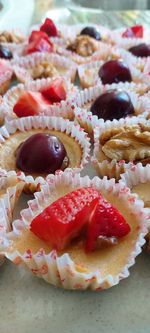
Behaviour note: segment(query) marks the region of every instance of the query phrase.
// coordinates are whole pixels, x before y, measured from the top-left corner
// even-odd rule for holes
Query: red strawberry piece
[[[35,52],[53,52],[53,43],[49,40],[45,38],[39,36],[39,38],[35,38],[32,42],[27,45],[24,50],[24,55],[25,55]]]
[[[106,200],[101,196],[100,197],[98,203],[92,216],[89,223],[87,233],[86,247],[86,251],[89,252],[93,251],[96,247],[96,241],[97,243],[99,237],[104,236],[102,237],[112,238],[110,237],[120,238],[126,236],[130,231],[130,227],[118,210],[114,207]]]
[[[61,78],[57,78],[53,80],[49,85],[45,87],[40,90],[44,97],[51,100],[52,102],[56,102],[56,103],[61,101],[62,100],[66,100],[66,91],[63,79]]]
[[[137,25],[130,27],[125,30],[122,35],[122,37],[129,38],[142,38],[143,36],[143,26],[141,25]]]
[[[54,37],[58,36],[58,32],[56,26],[52,20],[48,18],[46,18],[44,23],[43,24],[42,26],[41,24],[40,31],[44,31],[49,37]]]
[[[22,117],[33,116],[43,112],[47,107],[47,106],[51,104],[50,101],[47,101],[40,92],[36,92],[28,91],[23,94],[20,97],[17,102],[14,106],[13,110],[15,114],[19,117]]]
[[[44,209],[44,211],[34,218],[31,223],[30,228],[33,233],[41,239],[48,243],[52,244],[52,247],[58,250],[62,250],[69,244],[70,240],[78,236],[82,232],[83,228],[88,221],[89,217],[98,201],[99,196],[99,192],[93,188],[89,187],[90,188],[81,188],[74,191],[60,198]]]
[[[33,30],[30,35],[29,38],[29,43],[30,43],[40,38],[45,38],[43,39],[49,40],[49,39],[46,33],[45,32]]]

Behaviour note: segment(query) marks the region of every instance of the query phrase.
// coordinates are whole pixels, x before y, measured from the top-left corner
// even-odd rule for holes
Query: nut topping
[[[31,70],[31,74],[34,80],[35,79],[42,78],[53,77],[58,75],[58,72],[55,67],[51,64],[47,62],[44,62],[40,64],[35,67]]]
[[[21,43],[25,40],[24,39],[21,35],[18,35],[12,32],[4,31],[1,33],[0,34],[0,43]]]
[[[80,55],[84,57],[91,56],[97,49],[97,41],[92,38],[86,35],[80,35],[82,36],[77,36],[77,37],[74,43],[68,45],[67,49],[75,52]]]
[[[145,124],[140,123],[132,126],[125,126],[123,127],[106,130],[101,136],[100,141],[101,146],[102,144],[102,151],[108,158],[117,160],[118,161],[123,160],[128,161],[135,160],[133,161],[141,160],[139,161],[144,160],[150,157],[150,127]]]

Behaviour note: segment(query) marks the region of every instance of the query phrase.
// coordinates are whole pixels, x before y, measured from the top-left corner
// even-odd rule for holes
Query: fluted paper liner
[[[97,177],[90,180],[88,176],[82,178],[78,173],[77,175],[69,171],[62,173],[62,172],[55,176],[49,176],[47,179],[47,184],[42,187],[40,192],[35,194],[35,199],[28,203],[29,207],[21,212],[21,218],[13,223],[13,232],[6,237],[3,238],[1,242],[1,253],[5,254],[7,258],[14,262],[15,264],[22,265],[30,270],[35,275],[54,285],[68,289],[85,289],[89,288],[98,291],[109,288],[119,283],[120,280],[129,276],[129,269],[135,262],[136,256],[141,252],[141,248],[145,242],[144,236],[147,232],[150,223],[149,216],[146,209],[143,208],[143,202],[137,199],[134,195],[130,193],[130,190],[123,185],[115,183],[114,179],[108,181],[106,177],[101,180]],[[130,255],[126,258],[124,267],[121,270],[117,275],[110,275],[102,276],[101,272],[101,268],[94,270],[90,269],[86,270],[86,266],[81,262],[78,266],[67,252],[62,255],[58,255],[56,249],[47,254],[41,247],[38,252],[34,254],[28,246],[26,252],[22,255],[17,250],[13,252],[9,252],[9,246],[15,244],[15,239],[22,236],[21,235],[23,231],[28,228],[33,218],[43,210],[43,203],[45,207],[55,200],[55,193],[59,193],[59,188],[60,184],[65,186],[69,189],[65,191],[71,191],[77,188],[91,186],[105,193],[110,192],[114,194],[118,199],[133,215],[137,222],[139,230],[137,235],[137,239],[133,243]],[[50,199],[52,195],[54,199]]]
[[[143,117],[133,117],[131,118],[121,119],[117,121],[118,120],[108,121],[104,122],[104,121],[99,122],[99,124],[94,130],[94,150],[92,158],[92,162],[100,177],[107,176],[110,178],[114,177],[116,180],[120,180],[120,175],[130,168],[134,165],[133,161],[131,161],[127,163],[123,160],[117,161],[115,159],[110,161],[110,158],[108,161],[106,156],[106,160],[100,161],[98,157],[99,155],[99,151],[101,151],[100,138],[101,134],[106,130],[120,127],[127,125],[134,125],[140,123],[142,123],[150,126],[150,120],[148,121]]]
[[[48,53],[41,53],[37,52],[32,54],[25,57],[18,58],[18,60],[13,60],[12,63],[14,70],[15,73],[17,77],[22,83],[26,83],[32,80],[33,80],[31,73],[27,70],[30,70],[38,66],[44,61],[46,61],[51,64],[57,69],[57,67],[61,67],[64,69],[64,73],[59,73],[59,69],[58,72],[57,76],[59,75],[65,77],[65,79],[70,79],[73,83],[75,78],[77,68],[75,63],[67,58],[59,56],[58,54]]]
[[[145,184],[150,183],[150,164],[144,166],[143,167],[141,163],[136,164],[138,165],[134,165],[128,170],[123,174],[122,173],[120,183],[122,183],[122,182],[132,190],[133,187],[139,184]],[[146,249],[149,254],[150,254],[150,229],[149,227],[149,232],[147,236],[146,237],[147,242],[146,245]],[[150,208],[146,208],[149,209],[149,216],[150,214]],[[149,198],[150,196],[150,188],[149,190]],[[142,199],[141,197],[140,199]]]
[[[13,134],[18,131],[23,132],[33,130],[31,129],[42,130],[40,129],[46,130],[46,129],[59,131],[68,135],[68,139],[70,137],[74,139],[79,145],[81,149],[81,156],[80,165],[75,166],[74,170],[79,171],[89,162],[90,144],[88,135],[84,131],[77,123],[67,120],[69,119],[64,119],[60,117],[37,116],[30,116],[32,117],[19,118],[6,123],[6,125],[1,128],[0,129],[0,141],[1,145]]]
[[[91,136],[93,136],[93,131],[96,126],[98,126],[101,121],[95,114],[94,116],[90,110],[90,107],[94,100],[100,95],[106,92],[111,89],[114,89],[126,91],[130,97],[134,108],[135,112],[132,116],[145,116],[145,112],[149,114],[150,112],[150,99],[143,96],[139,96],[133,91],[128,89],[124,83],[120,84],[118,83],[115,87],[112,85],[103,86],[105,85],[99,85],[85,89],[77,93],[76,97],[73,100],[74,104],[78,106],[80,108],[75,109],[75,116],[81,127],[83,127],[86,132]],[[128,118],[130,119],[131,115]]]
[[[78,66],[78,72],[80,83],[80,85],[84,88],[88,88],[95,85],[102,83],[102,82],[99,76],[98,77],[98,72],[100,68],[104,63],[104,61],[93,61],[93,62],[86,64]],[[149,84],[150,86],[150,76],[146,73],[142,73],[137,67],[136,69],[135,63],[133,63],[126,61],[129,59],[126,59],[125,62],[128,66],[130,70],[132,78],[132,81],[137,84]]]
[[[0,112],[6,121],[12,120],[17,118],[16,114],[13,112],[13,108],[19,98],[24,92],[29,91],[39,91],[44,87],[45,87],[55,79],[53,78],[48,78],[46,79],[40,79],[33,81],[30,82],[26,84],[19,84],[16,86],[12,88],[6,93],[0,106]],[[60,109],[60,114],[58,111],[58,116],[63,116],[61,112],[62,109],[63,111],[64,100],[59,103],[55,103],[51,105],[46,106],[45,111],[44,109],[43,114],[49,115],[53,115],[57,116],[57,111],[55,114],[55,109],[56,111],[59,104]],[[73,85],[70,81],[64,78],[61,79],[63,79],[67,94],[66,99],[66,100],[72,98],[77,94],[78,88]],[[69,113],[67,116],[67,109],[66,112],[66,117],[64,118],[70,118]]]

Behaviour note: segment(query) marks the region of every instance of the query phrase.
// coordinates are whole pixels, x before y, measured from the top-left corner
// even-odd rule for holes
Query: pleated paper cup
[[[25,57],[22,57],[17,60],[13,60],[12,63],[14,71],[18,80],[23,83],[27,83],[33,79],[32,73],[32,69],[38,68],[42,63],[46,62],[53,65],[58,71],[52,77],[60,76],[65,77],[66,81],[68,79],[74,82],[77,68],[75,63],[67,58],[59,56],[58,54],[48,53],[41,53],[37,52],[32,54]]]
[[[102,82],[99,76],[98,77],[98,72],[100,68],[104,63],[104,61],[94,61],[94,62],[78,66],[78,73],[81,87],[84,88],[88,88],[95,85],[102,83]],[[150,85],[150,77],[149,75],[145,73],[141,73],[139,69],[135,67],[135,64],[129,63],[126,62],[130,70],[132,78],[132,81],[136,84],[145,84]]]
[[[145,117],[145,113],[146,113],[150,114],[150,99],[143,96],[138,96],[134,91],[130,91],[130,90],[126,88],[126,84],[121,83],[123,84],[117,84],[115,88],[113,85],[103,86],[105,85],[99,85],[85,89],[77,93],[76,97],[73,100],[75,105],[79,106],[78,107],[75,111],[75,116],[80,125],[90,136],[93,140],[93,131],[95,127],[99,126],[99,123],[104,120],[97,117],[97,116],[92,114],[90,110],[91,104],[95,101],[97,97],[104,93],[105,93],[111,89],[114,89],[126,91],[130,97],[131,100],[134,108],[135,112],[132,116],[141,116]],[[130,120],[131,115],[128,117]]]
[[[13,74],[13,69],[10,62],[2,59],[0,61],[0,68],[2,65],[2,69],[4,66],[4,71],[0,70],[0,95],[4,95],[9,88]],[[4,122],[3,121],[3,116],[0,115],[0,123]]]
[[[144,167],[141,163],[137,163],[139,164],[133,166],[127,171],[123,174],[122,173],[120,182],[123,183],[130,188],[132,192],[137,194],[144,203],[144,205],[149,211],[149,217],[150,215],[150,164],[149,164]],[[149,231],[147,235],[146,236],[146,245],[145,247],[148,253],[150,253],[150,228]]]
[[[17,102],[21,95],[27,91],[39,91],[44,87],[48,86],[54,79],[49,78],[47,79],[36,80],[25,84],[19,84],[16,86],[12,88],[6,93],[0,106],[0,112],[5,120],[5,121],[9,121],[17,118],[16,114],[13,111],[14,106]],[[77,94],[78,88],[73,85],[70,81],[64,78],[61,79],[63,79],[67,94],[66,99],[66,100],[72,98]],[[60,109],[60,113],[58,113],[59,116],[62,116],[61,111],[62,110],[63,110],[64,101],[63,101],[58,104],[59,103],[55,103],[51,105],[46,106],[45,111],[44,109],[43,114],[48,115],[57,115],[57,112],[55,114],[55,111],[59,105]],[[70,115],[66,115],[66,119],[68,116],[70,120]]]
[[[131,118],[121,119],[117,121],[117,120],[102,122],[103,121],[100,122],[98,127],[95,128],[94,133],[94,151],[93,155],[92,160],[93,165],[97,171],[100,177],[106,176],[110,178],[114,177],[117,181],[118,180],[120,179],[120,175],[126,171],[128,169],[129,169],[135,164],[133,160],[126,162],[123,160],[117,161],[116,159],[112,159],[112,160],[102,153],[102,148],[100,142],[101,135],[107,130],[109,129],[110,130],[116,128],[122,127],[127,125],[130,126],[135,125],[139,123],[145,125],[150,126],[150,121],[148,121],[143,117],[133,117]],[[141,155],[141,160],[145,157]]]
[[[19,171],[16,166],[16,160],[14,154],[19,145],[32,135],[38,133],[47,133],[55,135],[61,140],[65,147],[69,161],[68,167],[78,172],[88,163],[90,156],[89,157],[90,149],[90,141],[88,136],[80,126],[76,123],[60,117],[36,116],[31,117],[20,118],[7,122],[4,126],[0,128],[0,137],[1,149],[5,152],[5,145],[10,140],[16,135],[16,139],[13,143],[12,149],[7,149],[7,152],[6,159],[4,155],[2,161],[0,161],[0,166],[1,168],[3,163],[3,169]],[[48,174],[36,174],[30,174],[34,179],[35,178],[40,176],[45,178]],[[18,138],[18,134],[19,132],[19,140]],[[7,158],[8,154],[10,158]]]
[[[136,198],[135,194],[131,194],[129,189],[123,185],[115,183],[114,179],[108,181],[106,177],[101,180],[97,177],[91,179],[87,176],[82,178],[79,174],[75,174],[70,171],[61,173],[55,176],[49,176],[45,185],[41,188],[41,192],[35,194],[35,199],[28,203],[28,208],[22,211],[20,219],[13,222],[13,231],[2,239],[0,248],[2,253],[15,264],[23,266],[31,271],[35,275],[43,279],[47,282],[55,286],[62,287],[66,289],[90,289],[98,291],[109,288],[119,283],[123,279],[129,276],[129,269],[135,262],[136,256],[141,252],[141,248],[145,242],[144,238],[147,232],[150,222],[147,210],[143,208],[143,202]],[[38,215],[42,210],[63,195],[80,187],[87,187],[91,186],[98,190],[107,198],[111,198],[109,202],[113,203],[119,210],[119,207],[125,218],[130,220],[131,228],[130,236],[126,236],[119,244],[115,245],[121,248],[117,252],[114,247],[107,248],[107,256],[103,250],[103,256],[100,249],[99,253],[85,254],[84,249],[76,245],[72,245],[70,250],[59,253],[56,250],[48,248],[45,252],[45,244],[36,238],[36,249],[34,245],[33,237],[30,233],[30,243],[29,245],[27,236],[25,245],[21,250],[21,242],[24,232],[29,232],[30,225],[34,217]],[[121,255],[123,259],[121,265],[119,262]],[[20,243],[20,247],[17,247],[18,240]],[[95,262],[95,254],[97,257],[97,262]]]

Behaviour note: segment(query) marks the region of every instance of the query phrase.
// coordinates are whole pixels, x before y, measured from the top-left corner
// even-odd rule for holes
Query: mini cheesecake
[[[92,181],[87,176],[83,178],[70,172],[61,172],[56,176],[48,176],[47,180],[47,184],[42,187],[40,193],[35,194],[35,199],[29,203],[29,208],[21,212],[22,221],[14,222],[14,229],[13,236],[9,238],[9,243],[4,250],[5,255],[16,264],[23,264],[28,268],[36,275],[54,285],[69,289],[88,289],[99,290],[106,289],[118,283],[122,279],[129,275],[128,269],[134,262],[135,258],[141,251],[141,247],[145,241],[144,237],[147,231],[148,222],[146,213],[141,202],[137,203],[136,198],[124,185],[116,184],[114,180],[109,181],[105,179],[101,180],[96,176]],[[52,246],[39,238],[31,230],[32,221],[47,207],[54,203],[59,199],[61,200],[68,194],[82,188],[85,190],[91,188],[91,191],[95,191],[100,194],[107,200],[109,204],[113,205],[112,209],[117,209],[118,214],[122,215],[129,227],[129,232],[126,236],[117,239],[117,243],[113,244],[110,238],[107,245],[102,242],[101,247],[86,253],[82,239],[87,236],[83,234],[81,238],[75,238],[62,250],[57,250]],[[69,201],[65,205],[61,206],[63,213],[63,209],[69,209]],[[92,200],[92,194],[91,194],[88,200]],[[85,200],[83,204],[89,205]],[[14,231],[19,229],[19,234]],[[56,233],[59,234],[59,229]]]
[[[121,119],[118,121],[107,122],[99,124],[99,127],[95,129],[94,136],[95,136],[94,151],[94,155],[92,159],[94,165],[101,176],[107,175],[109,178],[114,177],[118,180],[120,178],[120,174],[125,172],[126,168],[128,168],[132,165],[141,162],[143,166],[149,164],[150,154],[150,121],[147,121],[143,118],[134,117],[126,120]]]

